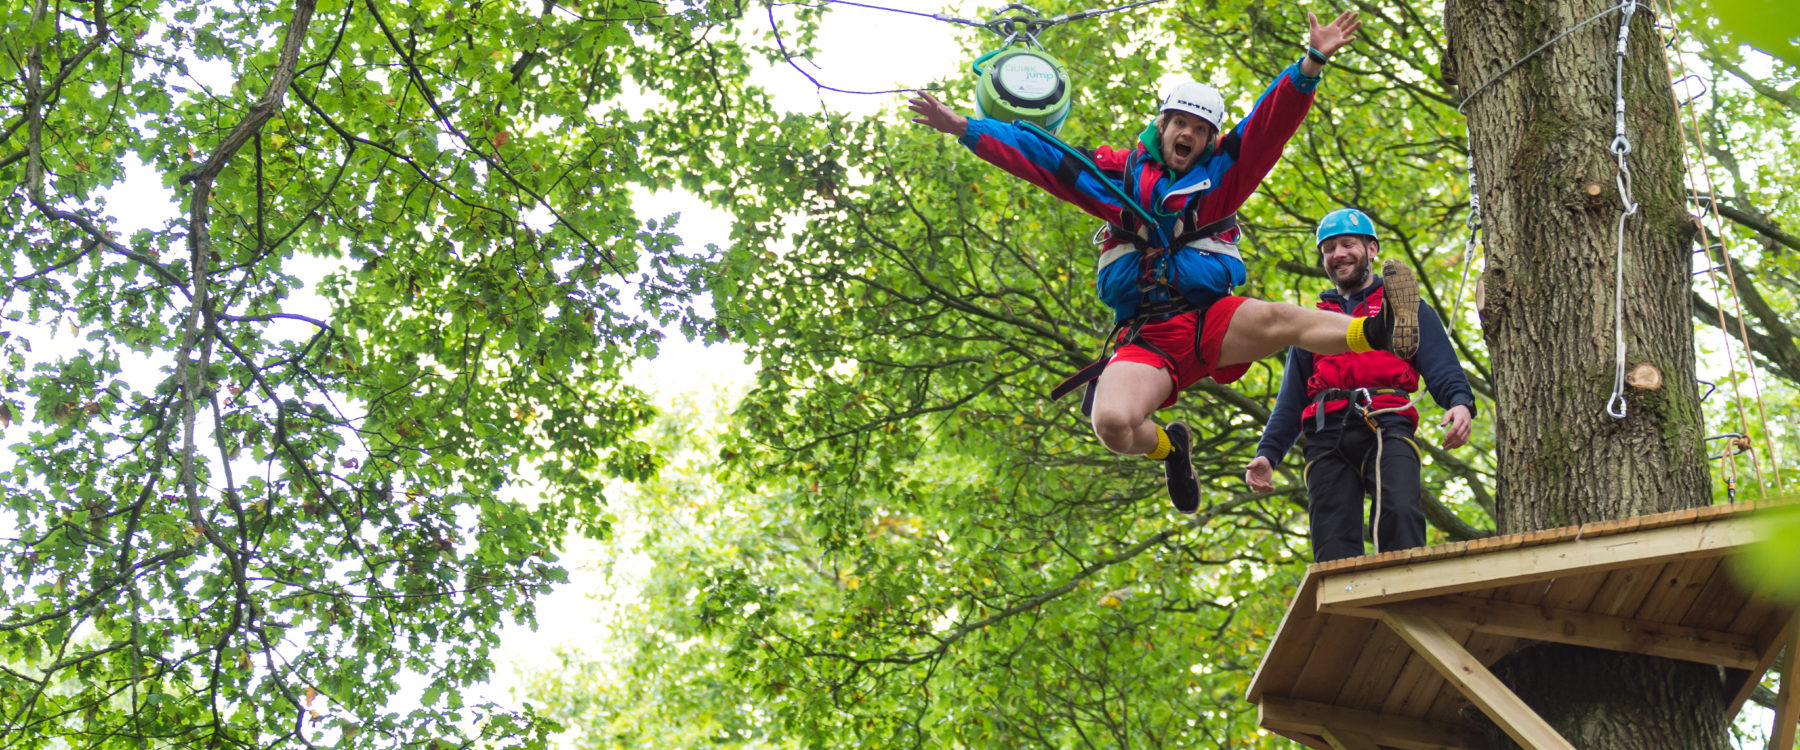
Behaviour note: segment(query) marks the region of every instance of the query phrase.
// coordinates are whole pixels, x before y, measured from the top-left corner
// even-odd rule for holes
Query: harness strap
[[[1097,380],[1105,369],[1118,346],[1131,344],[1143,347],[1173,363],[1175,358],[1140,336],[1141,328],[1148,323],[1160,321],[1187,312],[1198,312],[1203,320],[1196,328],[1196,339],[1204,332],[1204,316],[1212,303],[1195,303],[1184,298],[1152,301],[1142,304],[1131,318],[1116,323],[1103,341],[1099,357],[1055,386],[1050,393],[1051,400],[1058,400],[1079,387],[1086,385],[1082,408],[1083,415],[1091,416]],[[1194,351],[1199,352],[1198,341]]]
[[[1173,246],[1180,247],[1192,245],[1200,240],[1218,235],[1238,227],[1237,213],[1225,217],[1180,235],[1174,239]],[[1148,250],[1154,248],[1143,236],[1127,227],[1109,223],[1104,229],[1108,231],[1110,239],[1128,243],[1138,250]]]
[[[1325,402],[1342,400],[1350,402],[1344,418],[1347,422],[1351,414],[1361,412],[1366,413],[1375,396],[1396,396],[1411,400],[1411,392],[1395,387],[1378,387],[1374,388],[1344,389],[1334,388],[1324,390],[1313,396],[1312,403],[1315,407],[1315,431],[1324,430],[1327,411],[1324,407]]]

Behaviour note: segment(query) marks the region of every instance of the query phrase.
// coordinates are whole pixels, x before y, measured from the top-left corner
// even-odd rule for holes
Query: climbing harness
[[[1098,264],[1102,267],[1122,256],[1125,247],[1139,251],[1139,291],[1146,294],[1159,289],[1173,295],[1169,299],[1141,302],[1130,316],[1116,319],[1114,327],[1102,341],[1099,356],[1053,388],[1050,395],[1053,402],[1085,384],[1082,414],[1091,415],[1097,381],[1118,346],[1131,343],[1142,346],[1173,363],[1172,357],[1139,336],[1144,324],[1189,312],[1199,312],[1200,324],[1196,326],[1195,352],[1200,351],[1199,337],[1203,335],[1205,315],[1213,301],[1198,303],[1185,298],[1174,287],[1170,265],[1174,250],[1192,246],[1208,252],[1224,252],[1235,255],[1235,247],[1209,238],[1237,227],[1236,213],[1168,239],[1154,215],[1143,207],[1123,186],[1082,152],[1031,121],[1021,121],[1019,125],[1062,152],[1064,156],[1056,171],[1071,180],[1077,171],[1092,174],[1126,209],[1120,220],[1129,225],[1135,218],[1137,230],[1105,223],[1096,234],[1096,241],[1118,240],[1126,243],[1101,256]]]
[[[1316,432],[1324,429],[1327,402],[1347,401],[1341,417],[1344,429],[1349,427],[1352,417],[1358,418],[1374,433],[1375,453],[1375,487],[1372,524],[1373,543],[1378,554],[1382,550],[1380,543],[1380,520],[1383,494],[1382,485],[1385,432],[1378,419],[1384,415],[1399,413],[1415,407],[1416,400],[1411,392],[1395,387],[1375,387],[1377,388],[1327,389],[1315,395],[1311,403],[1315,406]],[[1377,409],[1373,409],[1375,396],[1394,396],[1406,399],[1404,404]],[[1338,445],[1331,449],[1347,460],[1349,456],[1342,454],[1341,447],[1344,432],[1341,428],[1337,433]],[[1367,466],[1366,455],[1362,466]]]
[[[1086,386],[1081,407],[1084,416],[1091,416],[1098,379],[1105,369],[1117,347],[1129,344],[1140,346],[1171,362],[1175,359],[1163,350],[1140,336],[1141,329],[1148,323],[1195,311],[1200,319],[1195,331],[1195,351],[1199,352],[1201,345],[1199,339],[1203,334],[1205,317],[1213,302],[1197,303],[1184,297],[1176,298],[1143,303],[1132,317],[1117,322],[1103,340],[1099,356],[1053,388],[1050,394],[1051,400],[1059,400],[1079,387]]]
[[[1375,410],[1369,410],[1365,407],[1360,410],[1364,421],[1375,434],[1376,453],[1375,464],[1376,487],[1372,525],[1373,529],[1372,533],[1374,546],[1378,554],[1381,550],[1380,537],[1380,520],[1383,493],[1382,486],[1383,471],[1382,466],[1385,438],[1384,430],[1379,424],[1378,417],[1407,410],[1414,407],[1415,401],[1409,394],[1406,404]],[[1363,398],[1368,407],[1373,405],[1373,395],[1365,389]]]

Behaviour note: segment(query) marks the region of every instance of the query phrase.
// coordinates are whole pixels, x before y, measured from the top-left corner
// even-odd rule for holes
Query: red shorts
[[[1165,408],[1174,404],[1180,391],[1208,376],[1220,384],[1234,383],[1247,372],[1250,363],[1242,363],[1223,368],[1217,367],[1223,341],[1233,315],[1248,297],[1226,296],[1213,303],[1207,311],[1203,326],[1199,322],[1199,312],[1182,313],[1164,321],[1144,325],[1138,335],[1167,355],[1168,359],[1147,347],[1135,344],[1120,344],[1109,363],[1123,361],[1147,364],[1169,371],[1174,388],[1169,397],[1159,408]]]

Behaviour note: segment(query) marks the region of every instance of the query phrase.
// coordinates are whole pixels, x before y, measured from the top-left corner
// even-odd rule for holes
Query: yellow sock
[[[1144,456],[1154,460],[1161,460],[1167,457],[1173,448],[1170,439],[1162,426],[1154,426],[1157,437],[1157,444],[1155,448]]]
[[[1357,317],[1351,320],[1346,335],[1346,343],[1351,351],[1359,353],[1368,352],[1374,350],[1364,334],[1364,325],[1366,318]]]

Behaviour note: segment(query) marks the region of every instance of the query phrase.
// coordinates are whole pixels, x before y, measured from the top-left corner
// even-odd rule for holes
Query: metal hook
[[[1723,439],[1729,439],[1729,446],[1726,452],[1716,456],[1711,456],[1709,460],[1718,460],[1743,454],[1752,451],[1752,446],[1748,437],[1739,433],[1725,433],[1705,438],[1705,442]],[[1736,448],[1735,452],[1731,452],[1730,448]]]
[[[1704,401],[1717,390],[1717,385],[1710,381],[1696,379],[1697,383],[1703,384],[1708,386],[1708,390],[1698,398],[1700,401]]]

